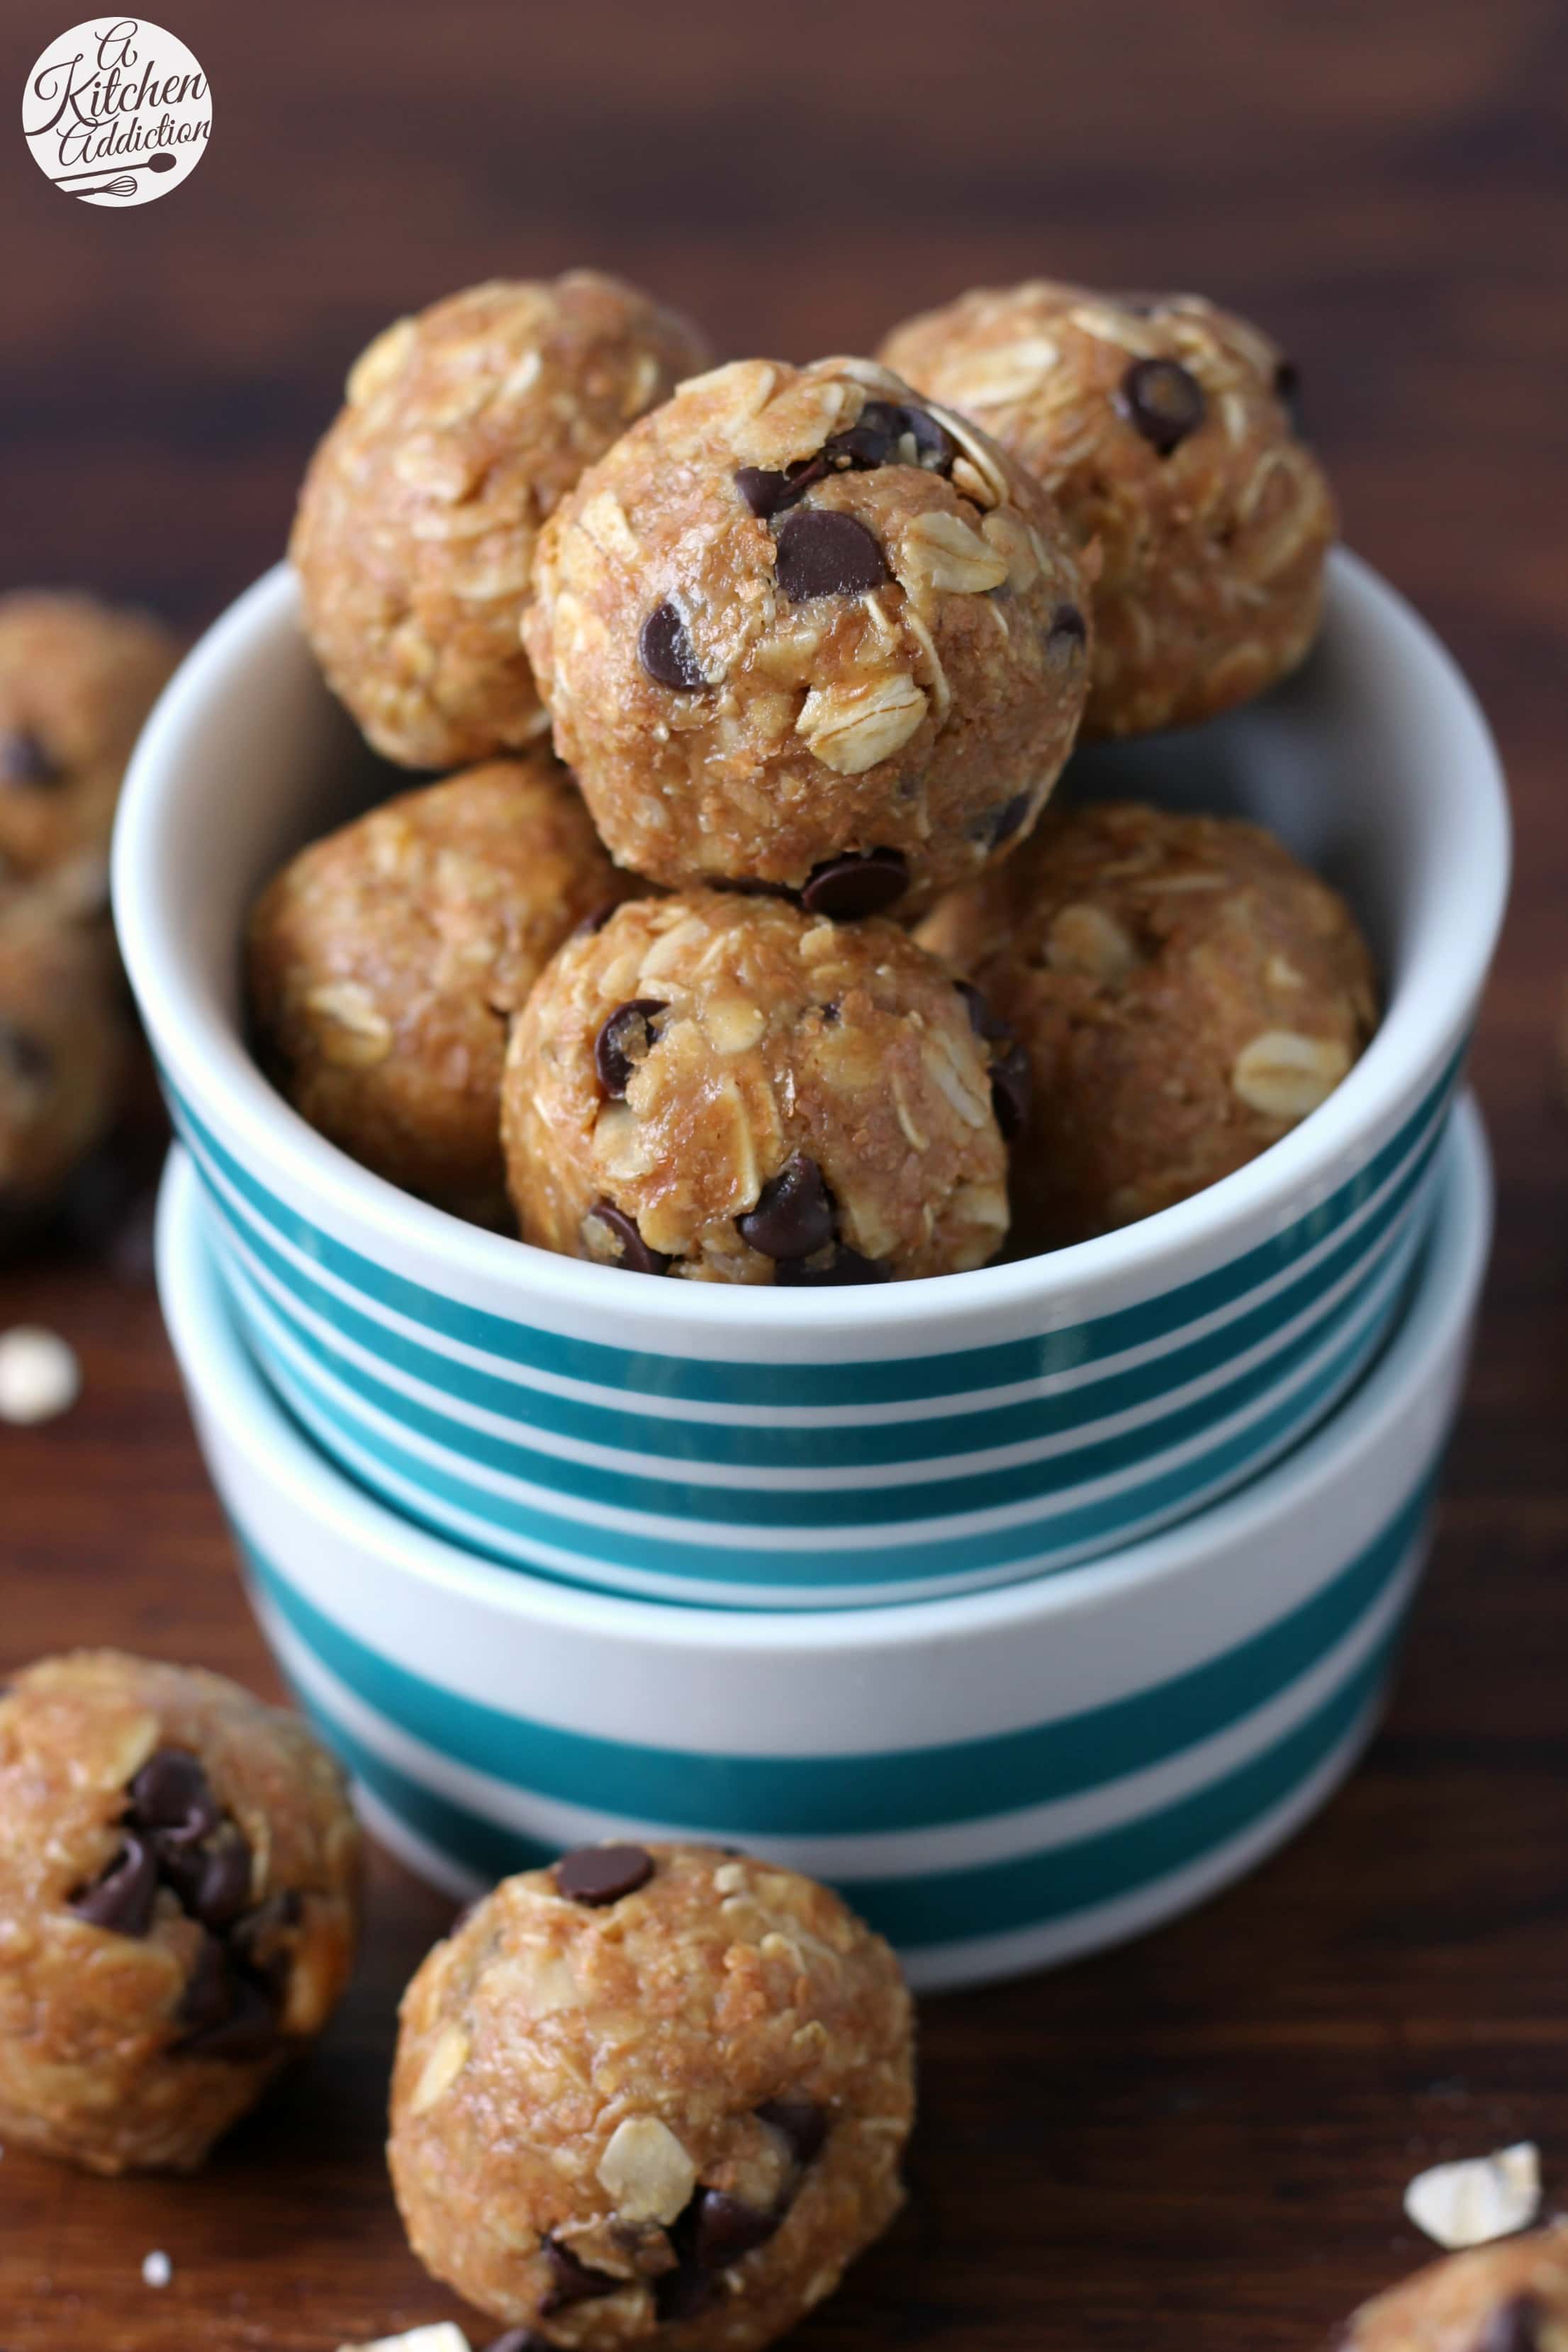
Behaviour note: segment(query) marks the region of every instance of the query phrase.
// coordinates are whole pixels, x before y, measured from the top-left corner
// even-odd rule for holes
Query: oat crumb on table
[[[55,1334],[38,1327],[17,1326],[0,1334],[0,1420],[19,1426],[36,1425],[62,1415],[73,1406],[80,1393],[81,1379],[79,1360],[68,1342]]]

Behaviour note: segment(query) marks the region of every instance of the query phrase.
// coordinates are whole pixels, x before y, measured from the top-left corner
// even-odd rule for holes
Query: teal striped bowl
[[[1363,566],[1336,558],[1324,643],[1306,672],[1279,693],[1212,727],[1075,764],[1080,784],[1249,810],[1352,888],[1387,974],[1387,1017],[1363,1059],[1323,1108],[1249,1168],[1145,1223],[1046,1258],[872,1290],[805,1292],[649,1281],[478,1232],[393,1190],[315,1136],[269,1088],[244,1048],[235,948],[249,897],[284,853],[352,807],[365,774],[303,646],[290,575],[269,574],[198,646],[158,709],[136,755],[116,841],[116,905],[124,950],[209,1215],[222,1280],[266,1377],[322,1450],[410,1519],[507,1567],[606,1593],[726,1609],[857,1608],[955,1595],[1066,1570],[1205,1508],[1299,1444],[1362,1376],[1390,1328],[1432,1207],[1434,1171],[1507,883],[1507,825],[1490,740],[1461,680],[1422,625]]]
[[[586,1840],[622,1834],[737,1841],[829,1879],[900,1946],[917,1984],[939,1986],[1011,1973],[1110,1944],[1189,1906],[1252,1865],[1312,1813],[1349,1768],[1376,1718],[1423,1558],[1435,1478],[1460,1381],[1489,1231],[1489,1190],[1479,1125],[1467,1105],[1441,1146],[1436,1214],[1391,1342],[1352,1398],[1291,1458],[1199,1518],[1097,1563],[1011,1590],[862,1612],[721,1612],[617,1600],[495,1566],[422,1532],[347,1479],[275,1401],[241,1340],[218,1270],[211,1207],[188,1159],[171,1163],[159,1231],[162,1297],[208,1464],[230,1518],[259,1620],[299,1699],[351,1766],[372,1828],[423,1874],[460,1895]]]

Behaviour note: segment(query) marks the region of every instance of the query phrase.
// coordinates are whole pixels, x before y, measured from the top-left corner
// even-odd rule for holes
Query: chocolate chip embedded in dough
[[[1022,1133],[1027,1118],[1032,1089],[1032,1073],[1027,1055],[1022,1045],[1014,1044],[994,1058],[991,1070],[992,1095],[997,1123],[1005,1140],[1013,1141]]]
[[[835,1213],[833,1200],[818,1164],[805,1153],[795,1153],[761,1191],[755,1208],[736,1219],[737,1230],[749,1246],[777,1261],[805,1257],[827,1245],[834,1239]]]
[[[784,2215],[779,2210],[762,2210],[726,2192],[700,2188],[694,2200],[693,2250],[698,2267],[710,2271],[723,2270],[768,2241],[777,2231]]]
[[[669,690],[685,693],[703,689],[707,683],[698,661],[682,615],[671,602],[665,600],[651,612],[643,624],[638,639],[638,659],[648,677]]]
[[[0,733],[0,787],[42,788],[63,782],[64,772],[36,733],[25,728]]]
[[[860,594],[886,584],[890,576],[882,549],[872,532],[855,517],[834,509],[810,509],[792,510],[777,534],[776,575],[780,588],[792,602],[807,601],[832,594]]]
[[[579,2303],[598,2299],[619,2292],[630,2283],[588,2266],[563,2245],[547,2236],[542,2246],[552,2274],[552,2284],[540,2307],[540,2315],[547,2317]]]
[[[133,1778],[128,1790],[130,1817],[142,1828],[167,1832],[185,1843],[195,1843],[216,1829],[223,1816],[200,1759],[188,1750],[172,1747],[157,1749]]]
[[[106,1931],[135,1938],[144,1937],[150,1926],[158,1884],[157,1862],[147,1842],[134,1834],[126,1833],[116,1854],[98,1880],[71,1897],[69,1907],[77,1917]]]
[[[835,920],[856,919],[888,910],[903,897],[909,887],[909,864],[900,851],[880,847],[865,853],[846,853],[815,867],[801,892],[801,903],[807,912]]]
[[[623,1003],[607,1016],[598,1031],[595,1045],[595,1069],[604,1090],[610,1099],[623,1098],[633,1073],[652,1048],[658,1034],[653,1025],[656,1015],[668,1009],[667,1000],[637,999]]]
[[[784,2138],[795,2163],[804,2166],[813,2161],[826,2140],[830,2119],[826,2112],[814,2101],[781,2099],[763,2103],[754,2110],[757,2117]]]
[[[654,1874],[655,1863],[646,1850],[633,1843],[582,1847],[563,1857],[553,1868],[557,1892],[565,1898],[594,1907],[609,1905],[646,1885]]]
[[[1197,381],[1186,368],[1174,360],[1153,358],[1135,361],[1128,369],[1113,399],[1123,416],[1162,457],[1168,457],[1203,424],[1205,413],[1205,395]]]
[[[606,1199],[598,1201],[583,1219],[584,1239],[589,1255],[600,1263],[614,1265],[622,1270],[642,1275],[659,1276],[666,1274],[671,1261],[668,1255],[651,1249],[642,1237],[633,1218]],[[597,1226],[604,1247],[595,1247],[587,1232],[590,1226]]]
[[[1068,603],[1058,606],[1053,614],[1047,639],[1047,650],[1053,659],[1068,661],[1079,656],[1087,646],[1088,630],[1084,614],[1077,605]]]
[[[1293,433],[1300,438],[1304,433],[1304,420],[1301,397],[1301,382],[1300,369],[1294,362],[1285,357],[1276,366],[1273,381],[1274,394],[1285,409]]]
[[[775,1286],[802,1287],[861,1286],[889,1280],[889,1267],[840,1243],[829,1250],[803,1259],[780,1261],[775,1270]]]

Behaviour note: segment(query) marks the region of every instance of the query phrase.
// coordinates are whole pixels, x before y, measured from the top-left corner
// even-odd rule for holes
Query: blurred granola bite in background
[[[0,1248],[29,1233],[56,1204],[68,1177],[109,1132],[121,1107],[133,1064],[133,1034],[112,940],[106,921],[80,917],[68,895],[63,899],[48,883],[9,887],[0,881]]]

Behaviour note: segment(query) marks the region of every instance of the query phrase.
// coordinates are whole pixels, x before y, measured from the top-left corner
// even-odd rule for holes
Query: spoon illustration
[[[136,163],[129,163],[120,167],[121,172],[133,172],[145,169],[163,173],[174,168],[178,159],[170,151],[158,151]],[[85,172],[56,179],[53,184],[61,186],[71,185],[74,182],[95,177],[96,172]],[[96,171],[101,171],[104,167],[100,163]]]
[[[100,195],[110,195],[121,199],[135,194],[137,182],[128,174],[122,174],[98,185],[73,189],[72,193],[80,198]]]

